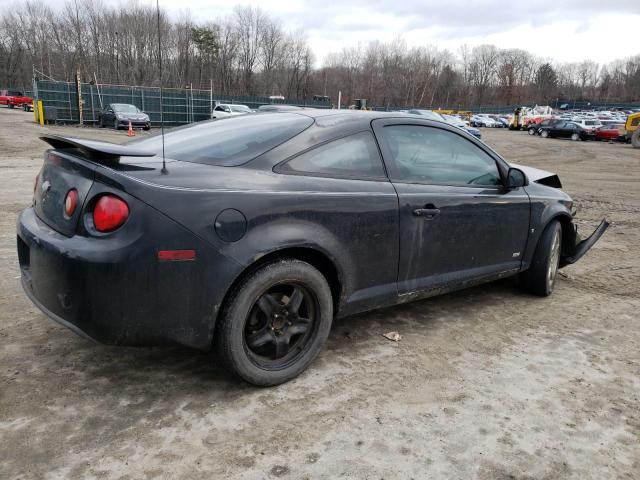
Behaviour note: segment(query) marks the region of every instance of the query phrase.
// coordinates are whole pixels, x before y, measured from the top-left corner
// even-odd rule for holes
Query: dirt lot
[[[522,132],[484,130],[485,140],[510,161],[558,172],[567,190],[581,207],[579,223],[586,233],[605,215],[613,222],[609,232],[579,264],[566,268],[551,298],[538,299],[519,292],[509,280],[425,301],[336,321],[327,347],[307,373],[291,383],[272,389],[257,389],[234,380],[215,365],[213,355],[175,348],[133,349],[94,345],[44,317],[21,292],[15,247],[15,223],[18,212],[30,203],[33,179],[41,165],[45,144],[36,137],[45,130],[124,141],[126,134],[70,127],[44,128],[32,124],[32,114],[2,108],[0,116],[0,478],[292,478],[333,478],[586,479],[639,478],[640,470],[640,152],[628,146],[533,138]],[[380,335],[395,329],[403,339],[395,344]]]

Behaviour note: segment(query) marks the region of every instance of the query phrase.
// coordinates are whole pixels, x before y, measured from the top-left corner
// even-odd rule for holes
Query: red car
[[[595,134],[595,139],[605,141],[614,141],[619,140],[620,136],[619,128],[624,128],[624,125],[620,124],[611,124],[609,125],[604,125],[596,129]]]
[[[26,104],[30,105],[33,101],[31,97],[24,96],[22,92],[15,90],[0,90],[0,105],[6,105],[10,108],[14,108],[15,106],[22,107]]]

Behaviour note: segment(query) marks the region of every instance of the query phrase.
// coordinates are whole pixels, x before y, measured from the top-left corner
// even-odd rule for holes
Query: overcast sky
[[[236,2],[232,0],[160,0],[160,5],[177,18],[188,6],[193,19],[205,21],[229,14],[236,4],[258,5],[271,15],[280,19],[288,29],[304,29],[320,65],[326,53],[373,40],[391,41],[400,34],[409,45],[432,45],[455,52],[463,43],[472,46],[488,43],[504,48],[524,48],[540,56],[561,61],[578,61],[589,59],[602,63],[640,53],[640,42],[637,33],[640,29],[640,0],[397,0],[252,0]],[[121,0],[103,0],[105,4],[119,4]],[[65,0],[49,0],[48,3],[61,4]],[[140,2],[155,4],[155,0],[140,0]]]

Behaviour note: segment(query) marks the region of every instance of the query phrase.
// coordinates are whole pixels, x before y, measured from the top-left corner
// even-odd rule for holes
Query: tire
[[[534,135],[536,134],[536,129],[532,128],[529,128],[528,130],[528,134],[533,136]]]
[[[525,290],[535,295],[542,296],[549,296],[553,291],[560,259],[562,240],[562,230],[559,221],[553,220],[546,227],[539,240],[529,269],[521,273],[520,278],[521,284]]]
[[[117,119],[114,119],[114,121],[113,126],[115,130],[119,130],[120,129],[119,127],[119,123]]]
[[[103,121],[102,117],[99,117],[99,119],[98,124],[99,128],[104,128],[105,126],[103,122]]]
[[[315,268],[308,263],[293,259],[282,259],[267,264],[250,274],[239,283],[225,303],[215,334],[214,345],[226,368],[249,383],[259,386],[274,386],[295,378],[309,366],[323,347],[329,334],[333,317],[333,301],[330,288],[324,276]]]
[[[640,126],[639,128],[635,130],[631,137],[631,141],[633,148],[640,148]]]
[[[9,110],[10,109],[14,109],[15,105],[10,103],[8,105]]]
[[[576,133],[573,133],[571,136],[571,140],[576,141],[577,141],[581,140],[580,135]]]
[[[545,138],[549,138],[549,132],[547,130],[543,130],[540,134],[541,137]]]

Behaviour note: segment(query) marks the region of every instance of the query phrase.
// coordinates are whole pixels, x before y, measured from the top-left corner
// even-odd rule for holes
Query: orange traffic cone
[[[129,119],[129,123],[127,136],[131,137],[135,136],[135,134],[132,128],[132,125],[130,120]]]

